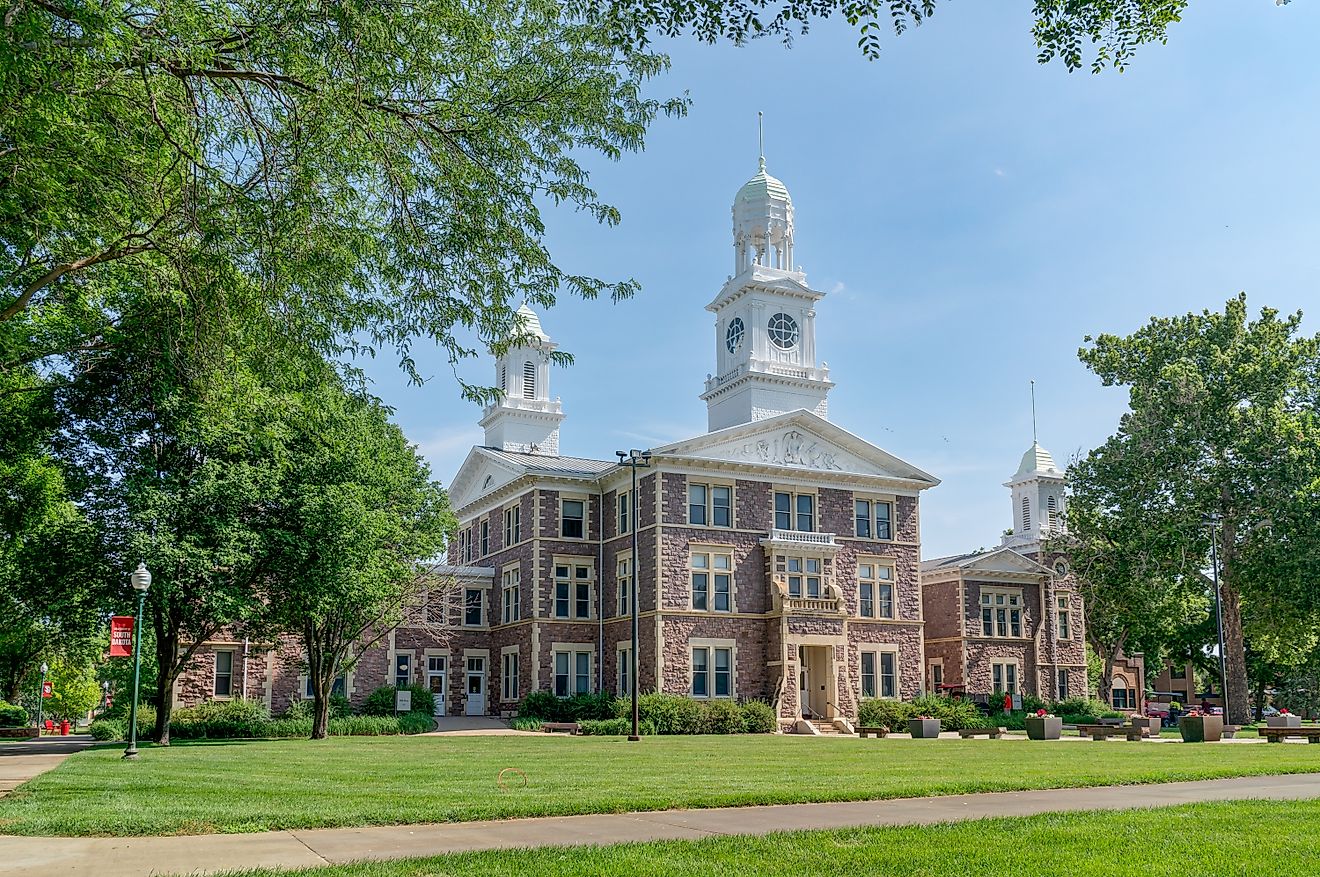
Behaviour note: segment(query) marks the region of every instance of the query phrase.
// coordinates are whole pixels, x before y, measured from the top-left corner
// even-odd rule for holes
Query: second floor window
[[[618,494],[617,498],[618,512],[618,533],[622,534],[629,531],[629,503],[630,497],[628,492]]]
[[[1018,593],[984,592],[980,598],[982,618],[982,637],[1022,637],[1022,598]]]
[[[1069,598],[1066,594],[1056,597],[1058,637],[1061,641],[1071,639],[1070,620]]]
[[[630,613],[631,581],[631,557],[623,557],[618,560],[617,569],[618,592],[617,597],[617,615],[625,615]]]
[[[881,618],[894,618],[894,611],[893,568],[887,564],[869,563],[858,564],[859,602],[859,613],[862,617]]]
[[[520,528],[520,507],[516,505],[504,510],[503,514],[504,518],[504,543],[505,547],[515,544],[520,541],[521,537]]]
[[[774,506],[775,528],[782,530],[795,530],[803,532],[815,532],[815,496],[811,494],[796,494],[777,491],[774,495]]]
[[[591,617],[591,590],[593,582],[592,566],[585,564],[573,564],[561,563],[555,565],[554,598],[554,617],[561,619],[575,618],[586,619]]]
[[[484,557],[489,554],[489,520],[483,520],[480,525],[480,556]]]
[[[787,574],[789,596],[796,597],[820,598],[822,588],[821,563],[819,558],[786,557],[785,562],[785,570]]]
[[[584,523],[585,503],[580,500],[563,500],[561,510],[561,537],[566,538],[584,538]]]
[[[520,619],[520,572],[517,568],[504,571],[502,578],[502,622],[508,624]]]
[[[709,552],[693,552],[690,556],[691,605],[694,610],[725,612],[732,612],[732,555]]]
[[[481,589],[465,589],[464,604],[464,626],[481,626],[483,622],[483,602]]]

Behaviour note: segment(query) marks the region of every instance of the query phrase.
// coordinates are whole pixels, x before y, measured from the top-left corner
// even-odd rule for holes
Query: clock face
[[[740,317],[734,317],[730,322],[726,330],[726,346],[730,354],[733,353],[740,347],[744,337],[745,331],[745,327],[743,322]]]
[[[793,348],[798,343],[799,331],[796,321],[789,315],[782,313],[777,313],[769,319],[768,332],[771,341],[778,347],[785,350]]]
[[[1055,563],[1054,569],[1057,575],[1061,576],[1065,576],[1068,571],[1067,564],[1061,560]]]

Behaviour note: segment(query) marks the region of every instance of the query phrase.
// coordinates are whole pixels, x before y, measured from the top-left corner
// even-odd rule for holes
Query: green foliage
[[[626,710],[630,710],[630,701],[618,700],[609,692],[579,693],[566,698],[556,697],[551,691],[541,690],[529,693],[519,704],[518,711],[519,717],[533,717],[545,722],[579,722],[583,720],[606,720],[622,714]]]
[[[638,699],[639,724],[644,723],[654,728],[654,733],[662,735],[685,735],[702,733],[704,718],[702,704],[694,699],[679,695],[652,692],[640,695]],[[626,713],[630,716],[630,702],[620,700],[619,705],[620,716]]]
[[[859,707],[859,725],[867,727],[886,727],[892,730],[900,730],[908,720],[917,716],[919,711],[910,703],[896,700],[875,698],[862,700]]]
[[[0,700],[0,727],[23,727],[29,725],[30,719],[25,708],[21,706]]]
[[[629,734],[631,730],[630,720],[622,718],[612,718],[608,719],[584,719],[579,722],[580,733],[587,736],[624,736]]]
[[[75,721],[82,718],[100,703],[102,692],[96,677],[94,666],[88,661],[59,658],[51,665],[48,679],[52,684],[52,696],[46,699],[44,713],[50,717]]]
[[[395,716],[396,694],[398,690],[394,685],[380,686],[371,692],[363,703],[361,709],[361,714],[375,716]],[[421,713],[427,716],[433,715],[435,710],[435,696],[426,685],[411,684],[403,688],[411,692],[411,712]]]
[[[1055,702],[1049,707],[1049,711],[1058,716],[1074,716],[1079,715],[1098,716],[1110,710],[1110,706],[1104,702],[1094,698],[1074,697],[1061,701]]]
[[[779,727],[778,718],[772,706],[764,701],[758,700],[745,700],[740,705],[744,730],[747,733],[759,734],[774,733],[778,731]]]
[[[99,719],[92,722],[87,730],[94,740],[105,742],[121,740],[126,737],[125,723],[115,720]]]
[[[435,722],[431,713],[418,711],[413,711],[400,715],[397,720],[400,734],[413,734],[426,733],[435,729]]]
[[[965,728],[986,727],[987,721],[975,704],[967,700],[957,699],[935,695],[926,695],[913,700],[912,705],[919,715],[927,715],[941,720],[943,730],[959,730]]]
[[[745,732],[743,714],[738,704],[730,700],[713,699],[704,703],[703,708],[704,713],[701,728],[701,733],[712,734],[739,734]]]
[[[235,699],[227,701],[211,701],[173,711],[170,726],[171,736],[181,739],[219,739],[267,737],[267,726],[270,720],[270,716],[264,705],[258,701]]]
[[[1009,730],[1025,730],[1025,718],[1036,713],[1033,711],[1025,711],[999,712],[993,713],[986,717],[985,727],[1002,727]]]
[[[292,702],[287,710],[282,714],[280,718],[312,719],[314,711],[314,702],[310,699],[300,699]],[[329,699],[329,718],[344,718],[353,714],[352,704],[344,695],[332,693]],[[364,714],[376,714],[367,712],[364,708]]]
[[[531,716],[519,715],[509,721],[509,725],[513,730],[524,731],[539,731],[542,724],[546,720],[537,716]]]

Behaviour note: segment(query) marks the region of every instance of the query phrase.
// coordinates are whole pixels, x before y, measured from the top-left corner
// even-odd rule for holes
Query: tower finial
[[[763,112],[758,110],[758,126],[759,158],[759,170],[764,172],[766,165],[764,151],[763,120]]]
[[[1034,390],[1035,382],[1033,378],[1030,383],[1032,414],[1033,445],[1037,445],[1037,425],[1036,406]]]

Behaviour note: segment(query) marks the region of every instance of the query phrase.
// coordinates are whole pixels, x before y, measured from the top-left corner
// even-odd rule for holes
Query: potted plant
[[[1132,713],[1130,719],[1132,726],[1143,729],[1146,736],[1158,736],[1161,729],[1161,720],[1156,717],[1149,717],[1139,713]]]
[[[1221,740],[1223,731],[1223,716],[1203,715],[1198,709],[1191,709],[1179,719],[1179,729],[1184,743],[1216,742]]]
[[[941,730],[941,719],[923,715],[908,720],[908,726],[909,732],[913,738],[937,738]]]
[[[1036,740],[1055,740],[1060,739],[1063,725],[1062,719],[1049,713],[1044,709],[1038,709],[1035,715],[1025,717],[1024,722],[1029,739]]]
[[[1276,728],[1297,728],[1301,727],[1301,717],[1292,713],[1286,708],[1281,708],[1277,716],[1272,716],[1267,718],[1267,727]]]

